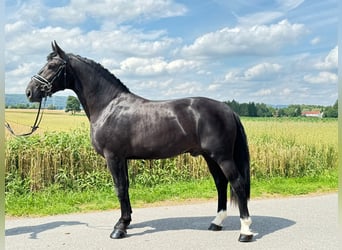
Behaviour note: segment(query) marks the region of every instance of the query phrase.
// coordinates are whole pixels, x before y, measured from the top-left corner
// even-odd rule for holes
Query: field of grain
[[[82,127],[89,127],[89,123],[87,117],[83,112],[72,115],[61,110],[44,110],[43,117],[41,123],[37,132],[39,134],[44,134],[44,132],[61,131],[68,131]],[[7,109],[5,112],[5,120],[10,124],[14,131],[18,134],[28,132],[33,124],[36,118],[37,110],[23,109]],[[6,129],[6,134],[7,138],[10,135]]]
[[[81,188],[96,182],[101,179],[111,182],[104,160],[95,153],[90,143],[89,136],[89,126],[86,116],[82,115],[73,116],[62,111],[45,111],[40,128],[35,135],[23,138],[16,138],[6,133],[7,142],[5,155],[6,183],[25,182],[31,190],[38,190],[56,183],[66,188]],[[251,157],[251,172],[252,178],[292,177],[313,176],[321,175],[337,168],[337,120],[317,119],[302,119],[272,118],[262,119],[242,118],[248,138]],[[169,183],[173,181],[207,178],[209,174],[204,160],[200,157],[194,157],[187,154],[170,159],[151,161],[140,160],[130,162],[129,174],[132,184],[140,184],[150,186],[160,183]],[[34,121],[35,117],[34,111],[18,110],[6,110],[5,117],[7,121],[18,126],[13,128],[19,132],[26,132]]]

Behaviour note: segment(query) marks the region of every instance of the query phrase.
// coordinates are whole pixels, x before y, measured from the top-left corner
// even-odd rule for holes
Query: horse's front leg
[[[127,228],[131,221],[131,215],[132,211],[128,192],[129,186],[128,174],[127,163],[126,159],[113,156],[106,156],[107,164],[112,176],[115,188],[115,190],[119,200],[121,209],[121,216],[119,220],[114,227],[114,229],[110,236],[110,237],[114,239],[118,239],[126,237],[127,233]]]

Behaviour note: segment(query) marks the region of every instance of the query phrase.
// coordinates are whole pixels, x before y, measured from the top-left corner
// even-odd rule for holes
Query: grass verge
[[[116,209],[120,207],[112,188],[107,188],[99,190],[95,188],[86,190],[81,192],[68,191],[64,191],[52,185],[51,187],[39,192],[19,195],[7,194],[5,198],[7,216],[40,216],[71,213],[78,212],[86,212],[100,210]],[[187,182],[180,182],[169,184],[158,185],[148,188],[140,186],[135,186],[130,188],[130,195],[133,207],[139,207],[162,204],[167,201],[167,204],[182,202],[193,202],[193,200],[203,200],[216,199],[216,190],[213,181],[210,179]],[[337,191],[338,185],[338,178],[337,171],[333,171],[323,176],[313,177],[291,178],[274,178],[267,180],[252,180],[252,185],[251,189],[252,195],[252,199],[270,197],[300,195],[314,193],[333,192]]]

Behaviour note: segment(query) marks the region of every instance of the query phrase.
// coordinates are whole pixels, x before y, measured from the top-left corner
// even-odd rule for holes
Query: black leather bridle
[[[54,76],[49,80],[40,75],[39,74],[39,73],[33,76],[32,79],[36,81],[40,84],[39,87],[42,92],[44,92],[44,97],[51,96],[52,94],[52,87],[55,80],[59,78],[63,71],[64,73],[64,88],[66,88],[66,71],[67,61],[64,60],[58,57],[53,58],[62,61],[62,63],[57,70]]]
[[[39,87],[42,92],[44,92],[44,107],[46,102],[47,97],[52,95],[52,91],[53,83],[57,80],[55,79],[59,79],[63,71],[64,77],[64,90],[66,87],[66,71],[67,61],[64,60],[58,57],[53,58],[62,61],[62,63],[57,70],[54,76],[49,80],[39,74],[39,73],[33,76],[32,79],[39,83],[38,89]],[[5,121],[5,126],[12,135],[17,136],[26,136],[30,135],[37,130],[42,119],[43,114],[43,110],[41,113],[41,109],[42,103],[43,98],[39,101],[39,105],[37,115],[34,123],[31,127],[31,131],[27,133],[20,134],[16,134],[13,130],[9,123]],[[42,70],[38,71],[42,73]]]

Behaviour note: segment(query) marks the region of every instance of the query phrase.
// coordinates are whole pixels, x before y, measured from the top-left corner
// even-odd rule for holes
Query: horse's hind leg
[[[239,172],[233,160],[227,160],[225,161],[221,161],[219,164],[224,174],[228,179],[230,183],[231,189],[232,195],[231,193],[232,200],[237,202],[238,204],[240,215],[241,228],[239,240],[241,242],[249,242],[253,239],[253,234],[250,230],[250,226],[252,222],[249,213],[247,205],[248,198],[246,193],[245,186],[246,188],[245,181],[246,181],[243,177]]]
[[[222,224],[223,220],[227,217],[227,189],[228,181],[226,177],[224,175],[218,164],[210,157],[206,155],[203,155],[208,165],[210,171],[214,179],[218,194],[218,204],[217,215],[213,221],[211,223],[208,229],[214,231],[218,231],[222,230]]]

